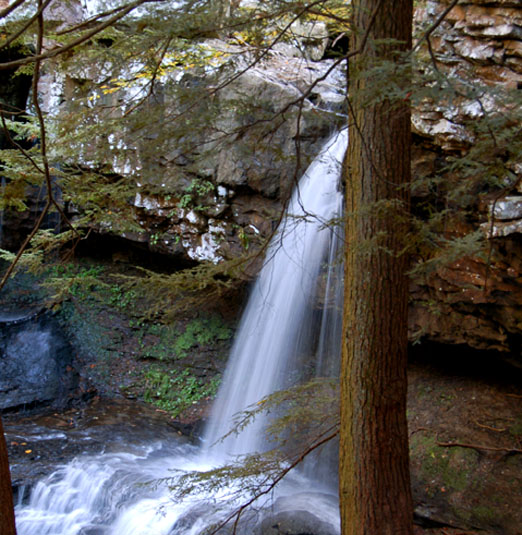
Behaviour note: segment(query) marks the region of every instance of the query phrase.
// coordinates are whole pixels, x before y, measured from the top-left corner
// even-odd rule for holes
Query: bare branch
[[[118,13],[125,9],[127,5],[123,5],[108,11],[102,12],[94,15],[88,19],[77,24],[63,29],[56,32],[56,35],[59,36],[77,32],[89,27],[94,23],[99,21],[104,18]]]
[[[154,2],[162,2],[166,0],[136,0],[128,5],[122,10],[115,15],[79,37],[64,45],[53,48],[43,53],[41,52],[33,56],[11,61],[10,62],[0,63],[0,70],[5,70],[40,61],[58,56],[86,42],[106,28],[111,26],[141,5]]]
[[[428,39],[435,29],[437,29],[444,20],[450,11],[458,4],[459,0],[453,0],[441,14],[437,19],[428,29],[412,48],[410,54],[414,53],[421,45],[423,41]]]
[[[0,290],[4,287],[12,273],[15,267],[19,261],[23,253],[36,233],[40,227],[51,205],[48,200],[37,221],[33,229],[24,241],[19,250],[14,260],[12,261],[2,279],[0,282]]]
[[[14,142],[9,134],[3,113],[0,113],[2,122],[4,129],[8,134],[10,141],[14,144],[39,172],[43,174],[46,185],[47,193],[47,201],[45,206],[32,230],[23,243],[14,259],[9,266],[0,283],[0,290],[4,287],[6,283],[30,242],[40,227],[51,206],[55,206],[58,211],[74,232],[78,234],[76,230],[70,222],[59,204],[54,197],[52,191],[52,182],[47,155],[47,139],[44,119],[38,99],[38,85],[40,74],[41,60],[35,60],[35,66],[32,84],[32,97],[39,123],[40,129],[40,150],[43,164],[43,168],[38,165],[35,161],[21,146]],[[42,0],[38,0],[38,15],[37,17],[38,29],[36,49],[36,55],[40,56],[43,47],[44,29],[44,22],[43,11],[49,0],[42,2]]]
[[[437,445],[441,447],[447,447],[445,448],[454,447],[458,447],[476,449],[480,450],[491,451],[504,452],[508,454],[522,454],[522,449],[512,448],[506,448],[490,447],[481,445],[462,443],[454,442],[448,443],[444,443],[438,442]]]
[[[122,115],[122,118],[128,117],[132,113],[150,97],[153,95],[155,86],[160,68],[163,61],[168,51],[169,46],[173,38],[169,37],[166,41],[165,45],[162,48],[159,59],[156,61],[152,75],[152,76],[148,83],[149,88],[146,94],[141,98],[128,110]]]
[[[2,121],[2,125],[3,129],[8,141],[19,151],[23,154],[25,158],[29,161],[38,172],[43,174],[44,171],[29,153],[19,144],[13,139],[11,135],[5,120],[4,111],[0,104],[0,120]]]
[[[337,436],[339,431],[338,431],[337,427],[335,431],[325,436],[309,447],[280,472],[267,487],[253,496],[229,515],[213,529],[207,535],[215,535],[226,525],[235,518],[233,526],[233,532],[235,535],[240,518],[244,511],[260,498],[265,495],[269,494],[286,475],[297,466],[310,454],[317,449]]]
[[[43,12],[45,8],[49,5],[52,0],[46,0],[39,8],[36,12],[22,27],[19,31],[12,35],[7,39],[0,44],[0,50],[8,46],[24,33],[38,18]]]
[[[17,0],[11,4],[1,11],[0,12],[0,19],[4,18],[7,16],[26,1],[27,0]]]

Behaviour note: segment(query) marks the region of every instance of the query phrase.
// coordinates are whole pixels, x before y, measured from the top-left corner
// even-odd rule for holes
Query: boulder
[[[11,409],[36,405],[50,405],[58,408],[65,407],[70,400],[70,396],[77,386],[78,382],[77,375],[72,366],[72,352],[69,344],[55,319],[48,314],[31,314],[24,317],[9,316],[0,318],[0,367],[2,371],[0,378],[0,409]]]
[[[296,510],[294,511],[286,511],[270,515],[264,518],[255,531],[255,535],[338,535],[339,532],[330,524],[321,520],[321,519],[307,511],[303,510]]]
[[[261,519],[254,529],[254,535],[339,535],[340,530],[339,523],[338,500],[336,495],[318,492],[299,492],[277,498],[270,508],[264,511]]]

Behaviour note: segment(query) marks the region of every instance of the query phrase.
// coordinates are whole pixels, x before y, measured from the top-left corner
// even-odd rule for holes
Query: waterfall
[[[335,293],[330,286],[335,275],[339,278],[335,256],[339,238],[339,228],[332,223],[341,216],[342,196],[339,185],[340,167],[347,143],[347,132],[343,131],[332,137],[303,176],[290,201],[286,215],[268,249],[265,261],[244,311],[217,399],[214,404],[204,441],[214,455],[219,458],[259,451],[263,446],[263,428],[266,422],[260,416],[238,435],[233,434],[223,441],[219,441],[230,429],[235,415],[273,392],[290,386],[289,373],[300,352],[309,346],[312,333],[314,302],[325,266],[330,266],[326,279],[326,301],[334,294],[342,297],[342,288],[336,288]],[[330,345],[340,344],[339,322],[331,320],[331,306],[325,306],[321,320],[317,360],[322,373],[335,367],[332,361],[337,362],[338,350]]]
[[[337,374],[340,339],[342,296],[342,267],[337,257],[343,236],[335,222],[342,214],[342,196],[339,183],[340,167],[347,143],[347,132],[343,131],[331,138],[303,176],[289,203],[287,213],[269,247],[263,267],[253,288],[240,324],[227,368],[204,435],[203,447],[198,449],[163,443],[139,454],[123,452],[103,455],[96,458],[79,458],[58,470],[36,486],[27,505],[17,506],[18,535],[197,535],[229,513],[220,498],[234,494],[233,485],[214,494],[194,496],[182,502],[173,502],[169,488],[143,485],[148,480],[172,477],[172,470],[207,470],[227,461],[235,455],[262,451],[264,447],[263,430],[267,422],[264,418],[258,418],[240,433],[221,440],[233,424],[235,415],[275,391],[293,385],[301,374],[298,368],[307,356],[315,355],[315,373],[330,376]],[[316,464],[302,473],[292,473],[278,487],[278,493],[267,498],[271,513],[283,513],[293,507],[312,515],[328,528],[320,533],[339,534],[339,525],[336,496],[317,492],[323,477]],[[255,522],[251,521],[242,533],[253,533]]]

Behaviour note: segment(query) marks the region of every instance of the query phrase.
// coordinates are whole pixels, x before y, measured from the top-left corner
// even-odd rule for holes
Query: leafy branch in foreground
[[[311,455],[338,435],[338,381],[333,379],[317,378],[306,383],[273,393],[238,414],[232,428],[221,440],[240,433],[258,417],[271,414],[272,418],[266,429],[267,442],[273,446],[265,452],[239,456],[231,462],[205,471],[184,472],[176,469],[176,476],[155,483],[168,485],[171,489],[175,500],[186,499],[196,495],[219,496],[221,518],[208,528],[207,534],[214,534],[232,522],[232,532],[235,533],[243,513],[264,496],[268,496],[287,474],[303,463]],[[228,508],[223,505],[228,502]]]
[[[203,262],[194,267],[188,268],[169,274],[155,272],[144,268],[138,268],[142,275],[118,275],[117,279],[122,289],[135,291],[136,299],[143,302],[143,313],[145,317],[158,317],[168,319],[177,313],[205,305],[234,291],[248,278],[247,272],[248,264],[256,258],[257,253],[250,253],[237,258],[215,264],[211,262]]]
[[[242,484],[245,480],[245,476],[240,474],[243,467],[254,466],[259,470],[259,477],[254,479],[252,487],[249,487],[247,478],[247,485],[236,495],[244,496],[246,491],[253,490],[248,499],[234,509],[231,513],[218,523],[210,526],[206,532],[207,535],[213,535],[233,521],[232,532],[235,535],[241,518],[243,513],[250,508],[259,499],[271,493],[287,474],[300,465],[307,457],[338,436],[339,431],[337,425],[334,431],[319,439],[307,448],[301,451],[300,455],[286,462],[264,462],[261,456],[255,455],[248,456],[238,465],[239,469],[239,473],[236,477],[241,478]],[[219,469],[216,471],[211,471],[211,477],[218,478],[220,473]],[[229,471],[226,466],[223,472],[233,474],[235,470]]]

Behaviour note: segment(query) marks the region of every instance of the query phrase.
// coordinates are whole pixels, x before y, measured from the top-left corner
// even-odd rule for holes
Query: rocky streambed
[[[417,528],[437,534],[470,533],[519,535],[522,522],[522,416],[521,410],[522,390],[519,372],[511,369],[491,368],[484,355],[462,352],[460,364],[442,347],[431,347],[431,353],[415,350],[409,372],[410,388],[408,415],[410,429],[411,463]],[[109,453],[127,452],[137,454],[145,448],[157,444],[168,444],[173,448],[191,441],[183,432],[195,428],[193,423],[203,421],[207,402],[191,408],[190,414],[174,420],[164,412],[134,400],[118,399],[101,399],[96,397],[85,406],[60,412],[49,410],[37,413],[12,413],[4,415],[13,482],[17,501],[23,501],[36,481],[47,476],[76,457],[83,458]],[[438,363],[433,358],[433,352],[438,352]]]
[[[123,399],[102,400],[96,398],[85,406],[60,412],[45,411],[10,414],[4,415],[4,424],[9,455],[13,487],[16,501],[20,502],[27,498],[31,488],[38,480],[50,475],[58,466],[66,464],[76,457],[92,456],[114,452],[137,452],[145,447],[161,442],[170,442],[174,445],[182,443],[188,443],[190,439],[181,432],[179,426],[164,412],[138,402]]]

